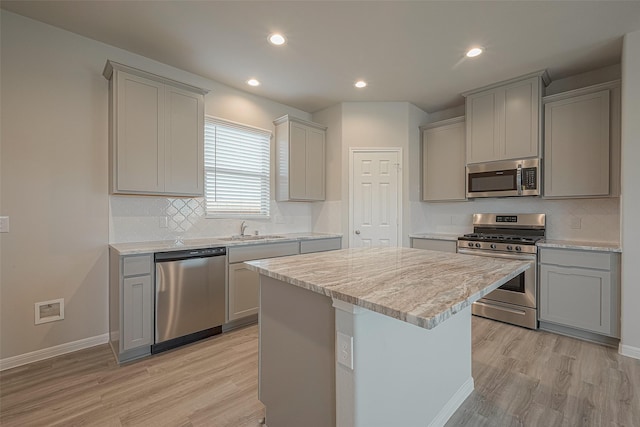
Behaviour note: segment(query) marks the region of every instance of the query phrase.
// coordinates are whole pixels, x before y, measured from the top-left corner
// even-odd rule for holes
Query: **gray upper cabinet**
[[[549,81],[546,72],[538,72],[464,93],[466,100],[466,158],[467,164],[513,159],[540,157],[541,100],[543,87]]]
[[[286,115],[274,121],[276,137],[276,201],[319,201],[325,199],[325,149],[326,127],[321,125]]]
[[[204,95],[207,91],[107,60],[103,76],[110,80],[110,127],[111,193],[116,194],[171,195],[178,196],[202,196],[204,192]]]
[[[619,82],[612,82],[550,96],[544,98],[545,118],[544,146],[545,152],[544,174],[545,179],[544,196],[548,198],[619,196],[620,129],[619,100]]]
[[[465,117],[459,117],[441,121],[421,127],[422,135],[422,201],[453,201],[466,199],[465,182]]]

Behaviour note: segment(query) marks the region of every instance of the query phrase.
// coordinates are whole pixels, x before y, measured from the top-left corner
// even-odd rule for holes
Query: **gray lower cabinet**
[[[587,334],[595,334],[619,339],[620,308],[619,255],[615,253],[562,249],[540,248],[539,283],[540,288],[539,317],[541,329],[550,329],[568,334],[599,341],[598,337]]]
[[[245,261],[291,255],[341,249],[341,238],[329,238],[327,239],[320,239],[286,242],[246,245],[228,248],[228,259],[227,318],[227,322],[237,321],[257,314],[259,307],[259,274],[246,268]]]
[[[228,313],[229,311],[228,322],[259,313],[258,312],[259,302],[259,274],[247,268],[245,264],[241,262],[234,264],[229,264],[228,275],[229,284],[228,301]]]
[[[110,344],[115,355],[120,363],[150,354],[153,337],[153,318],[154,314],[153,301],[153,258],[152,254],[121,256],[111,249],[110,254],[110,310],[109,314],[110,332]]]
[[[454,253],[456,253],[457,241],[436,239],[426,238],[411,238],[411,248],[422,249],[440,251]]]

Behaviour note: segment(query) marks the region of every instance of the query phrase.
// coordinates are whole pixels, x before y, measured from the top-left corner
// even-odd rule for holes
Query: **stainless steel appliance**
[[[156,276],[155,289],[155,338],[151,353],[156,353],[221,332],[225,317],[226,247],[155,253]]]
[[[524,196],[536,196],[540,195],[540,180],[539,159],[536,158],[532,159],[501,161],[477,164],[472,164],[467,166],[467,198],[493,197]]]
[[[531,263],[530,268],[473,304],[472,309],[473,314],[537,330],[537,246],[534,244],[545,236],[546,220],[545,214],[474,214],[473,218],[474,232],[458,238],[457,247],[458,253],[508,259],[525,260]]]

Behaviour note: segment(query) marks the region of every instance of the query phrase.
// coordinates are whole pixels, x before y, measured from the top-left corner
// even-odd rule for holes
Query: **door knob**
[[[360,230],[355,230],[355,234],[359,235],[360,234]]]

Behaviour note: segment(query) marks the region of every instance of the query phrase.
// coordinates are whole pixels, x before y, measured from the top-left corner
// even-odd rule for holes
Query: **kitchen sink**
[[[223,241],[252,241],[270,239],[275,239],[284,238],[284,236],[276,235],[235,235],[230,237],[216,239]]]

